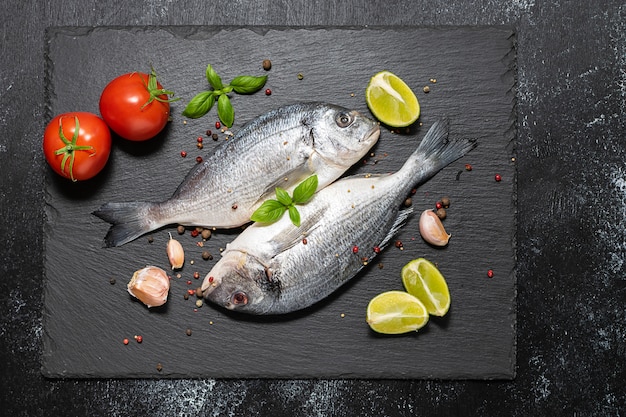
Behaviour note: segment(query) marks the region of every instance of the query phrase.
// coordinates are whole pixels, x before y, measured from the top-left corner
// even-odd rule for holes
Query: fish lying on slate
[[[475,142],[467,140],[448,141],[448,126],[446,122],[436,122],[427,133],[417,149],[398,172],[390,175],[376,176],[361,175],[339,180],[315,194],[307,204],[298,206],[301,216],[301,227],[295,227],[286,215],[274,224],[254,224],[245,229],[235,240],[228,244],[220,259],[204,279],[202,287],[204,297],[211,302],[228,309],[254,314],[283,314],[305,308],[325,298],[358,273],[365,266],[362,257],[367,256],[371,259],[376,255],[374,248],[383,248],[406,220],[412,209],[401,210],[402,204],[412,189],[473,149]]]
[[[361,159],[379,138],[380,130],[377,122],[354,111],[338,106],[322,103],[304,103],[290,105],[273,110],[249,122],[230,140],[221,144],[210,157],[192,169],[170,199],[162,202],[112,202],[104,204],[93,214],[112,224],[105,238],[105,247],[120,246],[144,234],[170,224],[224,228],[237,227],[249,222],[251,214],[270,196],[274,194],[276,185],[291,191],[303,180],[314,173],[318,176],[318,189],[322,189],[342,175],[348,168]]]

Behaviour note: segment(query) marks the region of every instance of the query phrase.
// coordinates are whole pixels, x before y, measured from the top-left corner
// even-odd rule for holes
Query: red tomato
[[[135,72],[122,75],[112,80],[104,89],[101,95],[99,105],[101,116],[113,131],[123,138],[133,141],[143,141],[154,137],[165,127],[170,115],[170,107],[168,95],[174,93],[163,89],[162,85],[157,82],[155,73],[148,74]]]
[[[111,133],[105,122],[95,114],[86,112],[70,112],[55,116],[46,127],[44,132],[43,145],[44,156],[51,167],[56,173],[73,181],[85,180],[93,177],[101,171],[107,163],[111,149]]]

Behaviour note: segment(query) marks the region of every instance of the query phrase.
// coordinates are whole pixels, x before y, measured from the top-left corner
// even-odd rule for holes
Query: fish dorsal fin
[[[402,210],[398,213],[398,217],[394,221],[393,225],[388,233],[380,243],[378,246],[382,249],[384,248],[406,222],[408,218],[413,212],[413,207],[409,207]]]

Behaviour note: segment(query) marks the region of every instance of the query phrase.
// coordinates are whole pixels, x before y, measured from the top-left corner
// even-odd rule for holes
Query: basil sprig
[[[230,127],[233,125],[235,116],[234,109],[230,100],[229,93],[234,92],[240,94],[251,94],[261,89],[265,84],[267,79],[267,75],[261,76],[252,76],[244,75],[235,77],[229,84],[224,85],[221,78],[209,63],[206,70],[206,78],[213,90],[204,91],[194,96],[188,104],[183,112],[184,116],[195,119],[203,116],[209,112],[217,100],[217,107],[218,117],[225,126]]]
[[[272,223],[280,219],[287,210],[290,218],[295,227],[299,227],[301,223],[300,214],[295,206],[299,204],[304,204],[309,201],[316,191],[318,184],[318,178],[316,174],[307,178],[296,187],[293,192],[293,196],[290,196],[288,192],[280,187],[275,187],[276,199],[270,199],[265,201],[251,216],[251,220],[255,222],[266,223]]]

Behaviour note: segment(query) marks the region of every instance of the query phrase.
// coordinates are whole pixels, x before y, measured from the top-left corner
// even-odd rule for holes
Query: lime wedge
[[[383,71],[372,76],[366,89],[365,95],[367,104],[374,116],[381,122],[391,127],[405,127],[410,125],[418,119],[420,114],[420,105],[414,93],[411,89],[404,81],[394,74],[388,71]]]
[[[403,291],[387,291],[376,296],[368,303],[367,310],[366,321],[373,330],[379,333],[390,334],[400,334],[415,331],[421,328],[428,322],[429,316],[428,312],[422,302],[415,297]]]
[[[443,316],[448,312],[450,305],[450,296],[447,284],[444,277],[434,264],[424,258],[418,258],[407,263],[403,268],[401,272],[402,281],[407,292],[418,298],[426,307],[429,313],[436,316]]]

